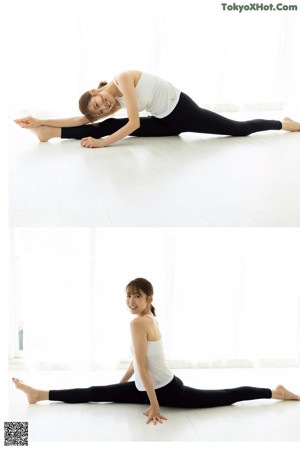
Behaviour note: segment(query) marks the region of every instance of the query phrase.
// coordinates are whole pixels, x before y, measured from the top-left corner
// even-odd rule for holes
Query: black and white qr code
[[[28,422],[4,422],[4,446],[28,446]]]

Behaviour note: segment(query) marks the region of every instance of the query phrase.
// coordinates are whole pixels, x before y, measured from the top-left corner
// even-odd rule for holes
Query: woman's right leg
[[[43,126],[28,128],[27,129],[33,133],[39,138],[40,142],[46,142],[50,139],[54,138],[71,139],[75,139],[79,140],[86,137],[91,137],[98,139],[112,134],[124,126],[128,122],[128,118],[109,118],[95,125],[86,125],[75,127],[66,127],[62,128],[49,126]],[[176,130],[155,117],[140,117],[140,127],[131,134],[132,136],[147,137],[174,136],[179,134]]]
[[[47,126],[37,126],[39,127],[25,128],[30,131],[37,136],[41,143],[42,142],[46,142],[50,139],[55,138],[60,138],[61,136],[61,128],[57,127]]]
[[[98,124],[92,125],[84,125],[76,127],[65,127],[61,129],[61,139],[75,139],[79,140],[86,137],[90,137],[98,139],[111,134],[118,130],[128,122],[128,119],[124,118],[118,119],[107,119],[103,121]]]
[[[300,400],[300,396],[297,395],[289,391],[279,384],[276,389],[272,390],[265,388],[260,388],[249,386],[244,386],[236,388],[208,390],[196,389],[191,387],[185,386],[181,380],[175,376],[173,380],[166,386],[156,391],[159,403],[162,406],[166,406],[188,408],[206,408],[223,406],[227,406],[237,402],[249,400],[263,399],[294,400]]]
[[[98,139],[112,134],[128,123],[128,118],[111,118],[103,121],[96,125],[85,125],[77,127],[61,128],[61,139],[81,139],[85,137],[91,137]],[[150,137],[171,136],[178,135],[178,132],[173,128],[167,125],[162,121],[152,116],[150,117],[140,117],[140,127],[131,134],[131,136],[144,137]]]

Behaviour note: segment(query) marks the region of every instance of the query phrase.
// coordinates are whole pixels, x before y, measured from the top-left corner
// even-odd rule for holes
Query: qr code
[[[4,446],[28,446],[28,422],[4,422]]]

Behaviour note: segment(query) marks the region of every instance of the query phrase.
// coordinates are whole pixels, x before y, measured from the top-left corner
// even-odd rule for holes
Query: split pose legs
[[[265,398],[281,400],[300,400],[300,396],[289,391],[284,387],[280,385],[273,390],[246,386],[237,388],[218,390],[205,390],[197,389],[185,386],[178,377],[174,376],[173,380],[167,385],[155,391],[160,405],[164,406],[188,408],[204,408],[231,405],[235,402]],[[16,388],[25,393],[30,404],[45,400],[58,401],[70,403],[105,402],[122,403],[149,404],[149,400],[146,392],[137,390],[133,381],[129,382],[103,386],[94,386],[87,388],[56,390],[39,390],[24,384],[20,379],[12,378]]]
[[[236,388],[208,390],[198,389],[186,386],[166,365],[162,342],[162,337],[156,319],[156,308],[152,305],[153,299],[153,286],[149,281],[143,278],[136,278],[129,283],[126,288],[126,306],[134,318],[130,323],[130,327],[132,339],[131,351],[133,359],[119,383],[101,386],[93,386],[86,388],[51,390],[39,390],[24,384],[21,380],[13,378],[14,385],[27,395],[30,404],[43,400],[58,401],[71,403],[107,402],[129,404],[150,404],[144,413],[148,418],[147,422],[161,422],[165,417],[160,414],[160,406],[183,408],[206,408],[230,405],[237,402],[249,400],[261,399],[300,400],[300,396],[289,391],[280,385],[273,391],[267,388],[244,386]],[[128,380],[135,374],[135,381]]]
[[[153,116],[147,117],[140,117],[140,127],[130,134],[131,136],[146,137],[176,136],[184,132],[190,132],[237,136],[246,136],[256,132],[271,130],[300,131],[300,123],[296,122],[289,118],[285,118],[281,121],[273,120],[257,119],[245,121],[235,121],[213,112],[199,107],[190,97],[181,92],[179,101],[174,110],[167,116],[160,119]],[[28,117],[14,121],[22,127],[30,129],[38,137],[41,142],[46,142],[52,138],[75,139],[81,139],[81,146],[88,147],[88,138],[99,139],[113,134],[125,126],[128,121],[128,118],[110,118],[94,125],[86,125],[74,126],[70,119],[47,121],[47,123],[52,122],[53,126],[45,125],[38,126],[42,121]]]

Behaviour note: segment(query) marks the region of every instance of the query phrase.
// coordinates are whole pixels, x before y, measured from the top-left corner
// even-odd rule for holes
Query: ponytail
[[[150,306],[151,310],[151,312],[155,317],[156,315],[155,308],[151,303],[151,308]]]
[[[98,89],[99,89],[107,85],[107,82],[105,81],[100,81],[99,86],[98,84]]]

